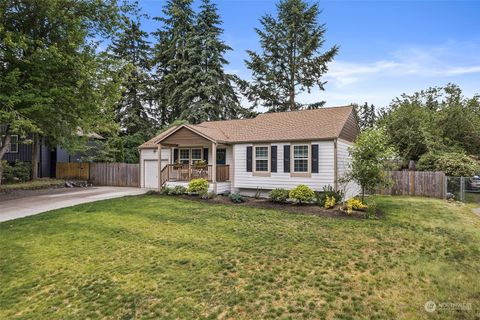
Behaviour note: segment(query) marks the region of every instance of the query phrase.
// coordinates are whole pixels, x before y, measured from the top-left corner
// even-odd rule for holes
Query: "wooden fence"
[[[139,164],[113,163],[57,163],[56,168],[56,177],[60,179],[73,179],[88,180],[94,185],[112,186],[133,187],[140,187],[140,173]]]
[[[416,171],[391,171],[386,173],[391,181],[391,185],[389,187],[380,189],[378,193],[386,195],[401,195],[420,196],[438,198],[444,199],[446,194],[445,174],[442,172]]]

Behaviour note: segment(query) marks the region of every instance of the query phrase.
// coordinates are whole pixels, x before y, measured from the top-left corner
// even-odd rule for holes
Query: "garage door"
[[[145,160],[144,163],[144,174],[145,188],[154,188],[154,189],[158,188],[158,164],[157,160]]]

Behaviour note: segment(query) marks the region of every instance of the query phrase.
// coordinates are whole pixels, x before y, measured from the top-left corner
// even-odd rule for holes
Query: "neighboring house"
[[[49,178],[54,178],[56,174],[56,163],[63,162],[82,162],[84,156],[80,154],[71,154],[65,149],[59,146],[53,147],[49,146],[46,138],[42,137],[41,136],[38,148],[39,161],[38,174],[40,178],[51,177]],[[7,149],[7,152],[2,160],[6,160],[10,164],[14,164],[17,160],[25,162],[32,162],[32,154],[33,144],[29,141],[20,141],[18,135],[12,135],[10,144]],[[87,135],[90,140],[89,144],[94,145],[96,140],[102,139],[104,138],[97,134],[90,134],[92,135]],[[77,136],[83,136],[83,132],[79,131]]]
[[[352,106],[312,109],[311,110],[271,113],[265,113],[251,119],[204,122],[197,125],[180,125],[169,129],[140,146],[141,186],[145,188],[159,189],[164,186],[188,185],[188,181],[194,178],[202,177],[210,180],[210,190],[217,193],[232,192],[239,192],[246,195],[252,195],[260,191],[262,195],[275,188],[291,189],[300,184],[304,184],[319,192],[327,185],[340,189],[339,180],[345,173],[349,160],[348,147],[353,144],[359,132],[356,114]],[[357,186],[350,186],[346,193],[350,197],[358,192]]]

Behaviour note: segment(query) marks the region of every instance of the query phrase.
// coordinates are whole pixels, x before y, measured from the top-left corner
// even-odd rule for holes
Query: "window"
[[[255,147],[255,171],[260,172],[268,172],[269,170],[268,148],[267,146],[264,146],[260,147]]]
[[[191,155],[192,163],[195,163],[202,160],[202,149],[198,149],[200,148],[196,149],[191,149]]]
[[[308,172],[309,154],[309,146],[307,145],[295,145],[293,149],[293,161],[294,159],[293,168],[293,172]]]
[[[10,142],[9,146],[7,146],[7,153],[18,153],[18,135],[11,135]],[[2,146],[2,142],[0,139],[0,147]]]
[[[179,160],[181,164],[189,164],[190,160],[190,149],[180,149],[179,152]]]
[[[200,148],[193,148],[191,149],[187,148],[185,149],[180,149],[179,152],[179,160],[181,164],[193,164],[203,159],[202,154],[204,149]]]

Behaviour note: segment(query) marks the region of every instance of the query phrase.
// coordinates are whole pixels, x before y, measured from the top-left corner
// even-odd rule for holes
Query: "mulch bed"
[[[184,199],[214,204],[226,204],[230,205],[251,207],[263,209],[270,209],[279,210],[292,213],[296,213],[343,219],[365,219],[365,213],[360,211],[355,211],[349,215],[341,210],[340,211],[339,205],[332,209],[326,209],[317,205],[309,204],[302,204],[302,205],[290,203],[284,203],[286,204],[272,202],[267,199],[259,198],[244,197],[245,202],[241,203],[232,203],[228,197],[220,195],[212,199],[202,199],[196,196],[182,195],[181,198]]]

